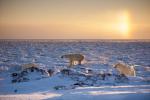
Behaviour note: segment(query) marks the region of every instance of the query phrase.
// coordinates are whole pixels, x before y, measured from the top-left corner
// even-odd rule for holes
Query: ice
[[[115,100],[126,99],[130,100],[132,99],[141,100],[139,99],[149,100],[150,96],[150,42],[142,40],[123,40],[125,41],[117,40],[62,40],[23,40],[25,41],[17,40],[1,40],[0,43],[0,100],[9,100],[11,97],[11,100],[28,100],[26,99],[37,100],[41,99],[50,100],[84,100],[82,99],[91,100],[98,100],[101,98],[104,100],[117,99]],[[44,69],[47,73],[49,69],[55,70],[52,76],[44,75],[37,71],[29,72],[25,77],[30,80],[27,81],[12,83],[12,73],[21,73],[21,66],[29,63],[36,63],[39,69]],[[79,53],[84,55],[85,59],[82,63],[82,65],[76,65],[72,67],[74,68],[69,68],[70,74],[68,75],[62,73],[62,69],[68,69],[67,66],[69,61],[66,59],[61,59],[61,56],[70,53]],[[118,72],[112,67],[117,63],[122,63],[126,64],[130,66],[134,66],[136,71],[136,77],[125,77],[119,76]]]

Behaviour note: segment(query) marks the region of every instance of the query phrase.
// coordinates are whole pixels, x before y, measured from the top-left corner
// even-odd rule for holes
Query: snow
[[[82,99],[91,100],[126,100],[130,100],[134,99],[139,100],[149,100],[150,98],[150,42],[137,40],[131,41],[126,40],[122,41],[118,41],[90,40],[81,40],[83,41],[75,40],[26,40],[22,41],[18,40],[12,40],[8,41],[2,40],[0,42],[0,100],[84,100]],[[37,71],[31,72],[29,71],[27,75],[23,76],[29,79],[27,82],[20,82],[12,83],[12,78],[11,74],[15,72],[21,73],[21,66],[29,63],[33,63],[37,64],[40,69],[47,70],[52,69],[55,71],[52,76],[43,75]],[[67,68],[68,64],[68,60],[62,59],[60,57],[65,54],[69,54],[70,53],[79,53],[84,55],[85,59],[82,63],[82,65],[76,65],[70,69],[71,74],[67,75],[62,73],[62,70]],[[118,72],[112,66],[119,62],[126,64],[130,66],[134,66],[136,71],[136,77],[124,77],[118,76]],[[104,79],[102,75],[106,75]]]
[[[0,97],[3,99],[10,100],[8,99],[15,100],[25,100],[36,99],[53,100],[84,100],[82,99],[91,100],[97,100],[101,99],[106,100],[126,100],[124,99],[130,100],[134,99],[139,100],[149,100],[150,93],[149,95],[150,90],[149,85],[141,85],[139,86],[113,86],[95,87],[84,87],[71,90],[51,91],[53,90],[43,91],[44,92],[39,91],[35,93],[23,94],[17,94],[1,95]],[[146,88],[148,87],[149,89]]]

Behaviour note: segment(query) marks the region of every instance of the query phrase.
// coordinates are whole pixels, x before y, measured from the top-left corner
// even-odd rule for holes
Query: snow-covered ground
[[[82,99],[91,100],[127,100],[135,99],[138,100],[150,100],[150,42],[141,40],[139,41],[134,40],[130,41],[126,40],[122,41],[115,40],[117,41],[95,40],[96,41],[87,40],[81,40],[83,41],[75,40],[63,40],[59,41],[55,40],[37,40],[13,41],[7,41],[1,40],[0,43],[0,100],[37,100],[41,99],[48,100],[84,100]],[[21,67],[23,64],[27,64],[29,63],[33,63],[37,64],[40,69],[45,70],[53,69],[54,71],[53,76],[43,75],[39,71],[29,72],[24,76],[30,80],[23,82],[18,82],[12,83],[13,78],[11,73],[20,73]],[[60,58],[63,54],[76,53],[84,54],[85,58],[81,65],[75,65],[74,68],[68,69],[71,71],[71,75],[66,75],[61,72],[61,70],[66,69],[68,65],[68,60]],[[120,77],[117,72],[113,67],[114,63],[115,64],[119,62],[124,63],[128,65],[134,65],[136,72],[136,77]],[[102,75],[106,73],[111,75],[105,75],[105,78],[97,75]],[[86,70],[92,70],[92,74],[88,74]]]

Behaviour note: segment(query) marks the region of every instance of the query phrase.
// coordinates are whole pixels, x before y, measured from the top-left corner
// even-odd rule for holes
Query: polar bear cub
[[[80,54],[67,54],[62,56],[61,57],[61,58],[65,58],[69,59],[70,62],[69,67],[73,66],[76,60],[80,66],[82,64],[80,63],[84,60],[84,56]]]
[[[115,65],[114,68],[115,68],[121,73],[119,74],[123,74],[127,76],[136,76],[136,72],[135,71],[134,66],[127,66],[123,64],[119,63]]]

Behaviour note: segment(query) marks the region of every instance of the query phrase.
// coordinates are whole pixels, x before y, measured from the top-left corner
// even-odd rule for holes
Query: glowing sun
[[[119,33],[125,36],[128,36],[130,29],[129,24],[130,26],[129,21],[129,13],[126,11],[122,12],[119,16],[119,20],[118,27]]]

